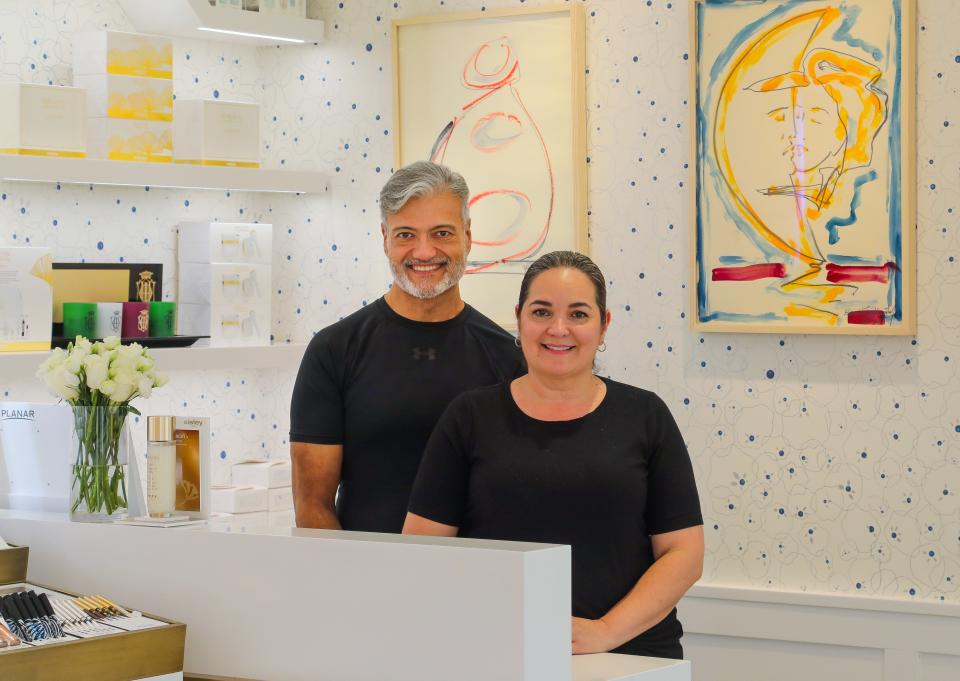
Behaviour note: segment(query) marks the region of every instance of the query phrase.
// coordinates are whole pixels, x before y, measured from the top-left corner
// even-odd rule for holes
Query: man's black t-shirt
[[[382,298],[317,333],[307,347],[296,382],[291,403],[291,442],[344,445],[337,514],[344,530],[399,532],[404,521],[410,492],[428,436],[445,408],[463,391],[500,382],[521,374],[522,358],[512,336],[469,305],[452,319],[441,322],[417,322],[396,314]]]
[[[451,403],[428,442],[410,501],[409,511],[434,521],[459,527],[459,536],[494,539],[569,544],[572,548],[572,615],[597,620],[624,597],[654,561],[650,536],[703,524],[690,458],[679,431],[666,405],[652,392],[604,379],[608,391],[597,409],[581,418],[553,423],[532,418],[520,410],[510,394],[509,383],[467,392]],[[662,622],[612,652],[677,658],[682,630],[674,609]]]

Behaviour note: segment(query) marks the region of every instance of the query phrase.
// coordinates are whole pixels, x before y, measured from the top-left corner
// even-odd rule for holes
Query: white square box
[[[228,263],[180,263],[178,271],[178,303],[210,303],[213,309],[224,309],[229,306],[239,304],[259,307],[265,303],[269,305],[271,294],[271,266],[258,264]]]
[[[176,161],[186,163],[246,167],[260,167],[260,110],[258,104],[254,104],[216,100],[178,99],[174,103],[174,152]]]
[[[99,75],[108,74],[170,79],[173,77],[173,58],[172,41],[167,37],[115,31],[78,32],[73,38],[73,58],[74,76],[83,75]]]
[[[107,75],[81,75],[74,78],[74,85],[86,89],[87,114],[88,118],[116,118],[161,121],[169,122],[173,120],[173,84],[171,80],[163,79],[105,74]]]
[[[292,483],[292,470],[290,461],[283,459],[255,459],[237,463],[232,466],[232,479],[234,485],[260,486],[271,489],[289,487]]]
[[[0,352],[50,350],[51,340],[53,300],[52,283],[52,260],[49,248],[37,247],[0,247]]]
[[[214,310],[206,303],[186,303],[178,304],[178,331],[179,335],[209,336],[211,346],[261,346],[270,344],[270,308],[269,301],[257,307],[241,305],[233,305]]]
[[[306,18],[306,0],[259,0],[259,11],[266,13],[276,14],[280,14],[302,18]]]
[[[270,265],[272,261],[272,225],[256,223],[183,222],[179,226],[178,251],[178,262],[183,263],[241,263]]]
[[[288,511],[293,509],[293,504],[292,487],[280,487],[268,489],[268,511],[272,513],[284,511]]]
[[[86,91],[80,88],[51,86],[22,83],[0,83],[0,153],[12,154],[81,157],[86,156],[87,138],[85,114]]]
[[[89,135],[88,144],[90,157],[114,160],[148,162],[172,162],[173,156],[171,123],[167,122],[126,119],[98,118],[88,120]]]
[[[226,487],[217,486],[211,487],[211,506],[213,512],[234,514],[241,513],[266,512],[268,505],[268,492],[266,488],[246,485],[239,485]]]

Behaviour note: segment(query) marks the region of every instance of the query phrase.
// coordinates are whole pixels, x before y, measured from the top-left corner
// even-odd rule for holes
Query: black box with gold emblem
[[[62,308],[64,302],[149,302],[162,300],[163,265],[158,263],[88,263],[53,262],[53,336],[62,335]]]

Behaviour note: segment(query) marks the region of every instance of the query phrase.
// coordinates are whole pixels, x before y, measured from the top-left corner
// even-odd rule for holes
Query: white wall
[[[658,391],[669,404],[690,444],[706,517],[708,556],[704,582],[790,591],[866,594],[910,600],[960,602],[960,380],[960,240],[958,236],[960,137],[958,116],[960,1],[922,0],[919,4],[918,128],[919,334],[915,339],[692,334],[688,328],[689,164],[687,5],[680,0],[587,2],[587,91],[592,252],[608,277],[614,321],[602,361],[611,376]],[[175,85],[183,94],[257,99],[263,105],[264,165],[324,169],[331,191],[318,196],[253,198],[219,193],[0,184],[0,244],[51,243],[58,257],[159,259],[173,269],[173,226],[178,220],[256,218],[276,224],[274,335],[304,341],[317,329],[381,294],[389,281],[380,250],[376,195],[392,166],[391,82],[389,20],[404,16],[549,3],[496,0],[323,1],[310,7],[327,21],[329,41],[318,47],[259,50],[211,43],[177,42]],[[175,376],[173,386],[143,405],[147,411],[210,413],[217,419],[214,449],[222,466],[255,450],[284,455],[292,373],[237,371]],[[25,3],[0,0],[0,77],[69,83],[70,35],[78,29],[127,26],[121,11],[109,0]],[[38,385],[0,379],[0,397],[40,398]]]

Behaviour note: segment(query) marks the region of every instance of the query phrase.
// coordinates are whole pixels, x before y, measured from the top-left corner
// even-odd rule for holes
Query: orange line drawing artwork
[[[536,256],[547,238],[554,209],[555,179],[549,151],[539,127],[522,99],[518,84],[521,78],[520,61],[508,37],[502,36],[481,44],[467,59],[462,70],[461,83],[472,95],[445,126],[434,142],[429,159],[456,169],[470,167],[468,179],[472,192],[470,203],[473,238],[467,274],[494,270],[506,263],[526,260]]]

